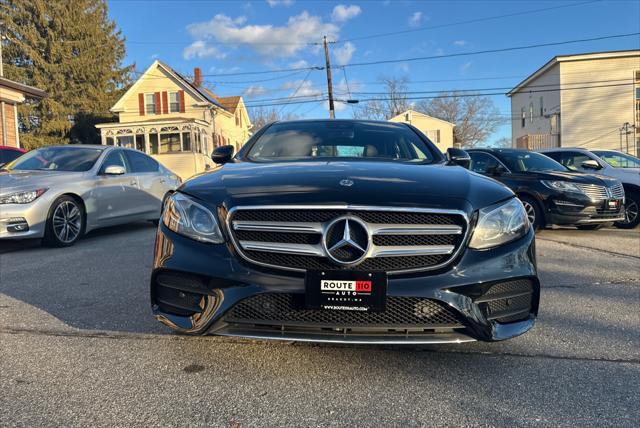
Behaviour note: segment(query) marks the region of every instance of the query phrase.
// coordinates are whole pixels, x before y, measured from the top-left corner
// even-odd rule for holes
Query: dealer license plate
[[[306,277],[306,308],[314,309],[380,312],[384,310],[386,300],[387,278],[385,273],[354,272],[348,271],[332,271],[328,272],[308,271]]]

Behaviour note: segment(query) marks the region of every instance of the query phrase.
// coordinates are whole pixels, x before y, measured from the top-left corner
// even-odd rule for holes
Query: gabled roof
[[[26,96],[30,98],[40,99],[47,96],[46,92],[40,89],[27,85],[17,82],[13,81],[3,77],[0,77],[0,86],[9,88],[16,91],[20,92]]]
[[[410,109],[409,109],[395,116],[390,119],[400,118],[404,118],[404,116],[408,113],[410,113],[415,116],[419,116],[424,117],[438,121],[439,121],[452,126],[456,126],[455,124],[426,114],[421,112]]]
[[[165,72],[184,85],[186,89],[190,92],[192,96],[202,102],[212,104],[218,107],[223,108],[219,103],[208,94],[203,91],[203,88],[198,88],[188,79],[163,62],[156,60],[149,67],[115,104],[111,109],[112,112],[117,112],[122,110],[123,100],[135,92],[139,83],[146,74],[157,68],[162,68]]]
[[[506,94],[510,97],[549,70],[558,63],[572,61],[594,60],[636,56],[640,57],[640,50],[625,50],[621,51],[608,51],[589,53],[555,56],[532,74],[519,83]]]

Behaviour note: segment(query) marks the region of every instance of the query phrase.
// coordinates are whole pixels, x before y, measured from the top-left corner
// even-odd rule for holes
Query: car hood
[[[553,180],[568,181],[576,183],[591,184],[611,186],[615,185],[618,181],[617,179],[597,174],[590,173],[555,171],[548,171],[546,172],[528,172],[527,174],[535,175],[538,178],[542,180]]]
[[[330,205],[335,204],[425,207],[445,209],[459,209],[469,213],[473,210],[505,199],[513,195],[509,189],[494,180],[483,177],[456,166],[403,164],[380,161],[330,161],[332,162],[230,163],[185,182],[179,190],[214,205],[224,205],[228,208],[239,205],[300,204]]]
[[[21,191],[31,190],[43,188],[50,188],[60,184],[73,182],[83,177],[84,173],[80,172],[41,171],[4,171],[0,172],[0,194],[6,194]]]

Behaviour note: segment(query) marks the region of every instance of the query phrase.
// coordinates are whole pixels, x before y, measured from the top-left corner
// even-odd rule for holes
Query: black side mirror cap
[[[467,169],[469,168],[471,161],[469,154],[464,150],[456,148],[449,148],[446,153],[447,161],[447,165],[457,165]]]
[[[211,156],[212,160],[217,164],[223,164],[228,162],[232,159],[234,152],[234,146],[230,145],[226,145],[215,148]]]

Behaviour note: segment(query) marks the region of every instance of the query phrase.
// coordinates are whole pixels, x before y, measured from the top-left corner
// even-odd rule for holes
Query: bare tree
[[[362,107],[359,107],[354,110],[354,118],[376,120],[387,120],[411,108],[411,104],[407,98],[407,86],[409,81],[407,77],[382,77],[378,79],[384,86],[384,95],[375,98],[364,102]]]
[[[417,104],[416,109],[426,114],[455,124],[454,133],[455,143],[466,148],[472,148],[486,140],[501,124],[506,123],[505,119],[500,118],[498,110],[491,99],[486,96],[465,94],[444,92],[429,100],[423,100]]]
[[[250,109],[249,113],[251,118],[252,126],[252,131],[254,132],[262,128],[267,124],[277,121],[288,120],[293,120],[299,117],[295,115],[290,113],[282,113],[279,109],[272,107],[273,108],[263,107],[256,107]]]
[[[512,143],[512,139],[509,137],[503,137],[499,139],[493,144],[493,146],[501,148],[510,148],[513,146]]]

